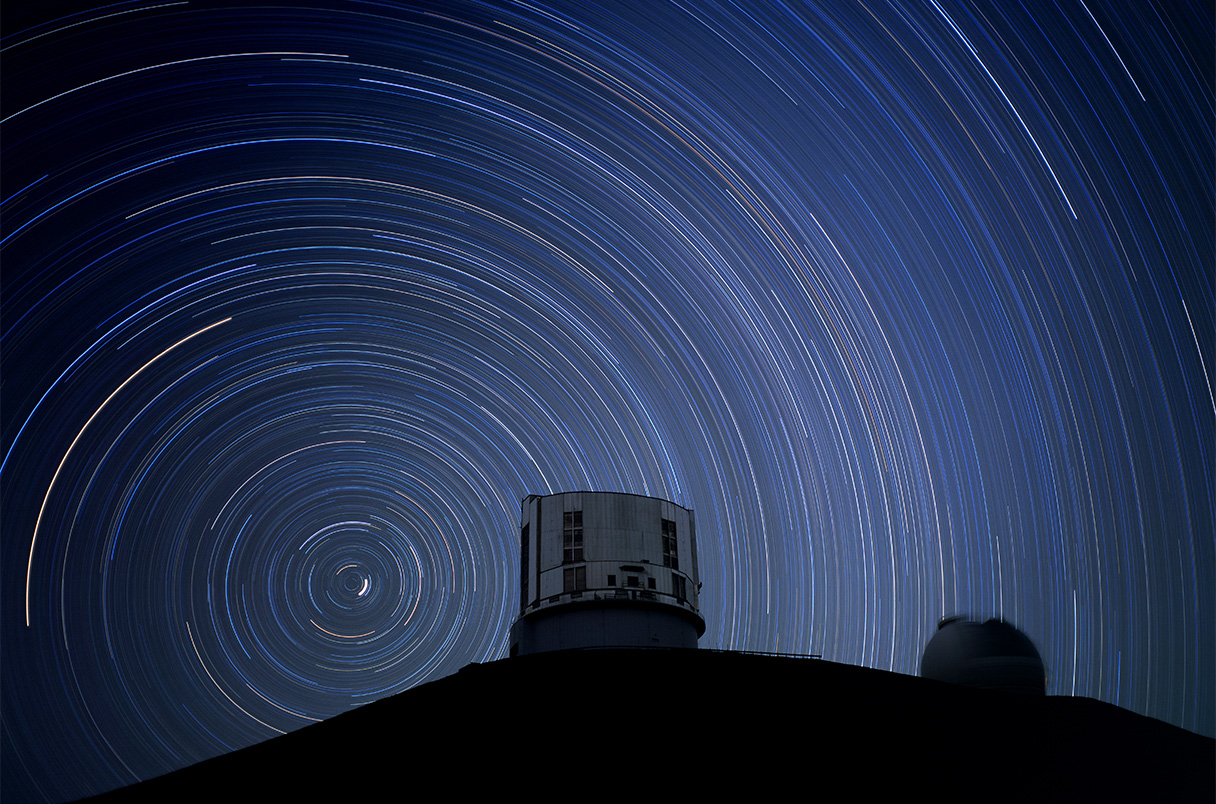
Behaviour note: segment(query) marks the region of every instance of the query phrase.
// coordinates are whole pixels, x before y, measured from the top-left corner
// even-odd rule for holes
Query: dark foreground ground
[[[596,650],[528,656],[468,667],[457,674],[273,740],[90,800],[105,803],[359,800],[376,802],[494,797],[497,801],[583,799],[649,800],[793,797],[799,800],[874,800],[891,797],[932,801],[1216,801],[1216,741],[1091,699],[1014,696],[959,687],[902,675],[815,660],[701,651]]]

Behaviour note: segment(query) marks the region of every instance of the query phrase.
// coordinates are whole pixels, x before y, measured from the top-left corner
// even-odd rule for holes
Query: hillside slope
[[[301,800],[372,795],[392,802],[443,791],[464,796],[522,793],[530,799],[590,795],[596,798],[734,793],[789,793],[866,799],[923,792],[935,800],[1216,800],[1216,742],[1110,705],[1084,698],[1012,696],[818,660],[703,651],[596,650],[527,656],[469,667],[451,676],[261,744],[95,798],[104,804],[196,800]]]

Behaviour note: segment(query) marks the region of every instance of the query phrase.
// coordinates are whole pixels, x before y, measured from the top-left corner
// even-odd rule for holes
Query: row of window
[[[640,576],[628,575],[626,578],[626,582],[625,586],[637,588],[641,587]],[[616,575],[610,573],[607,577],[607,582],[608,586],[613,587],[617,586]],[[656,581],[653,577],[647,578],[648,584],[648,588],[652,590],[656,589]]]
[[[563,572],[563,592],[583,591],[587,588],[586,575],[586,566],[566,567]],[[672,577],[672,593],[678,600],[685,600],[687,596],[686,578],[673,572]],[[625,588],[641,588],[641,577],[634,575],[626,575],[625,580]],[[611,587],[617,586],[617,576],[610,573],[607,577],[607,584]],[[647,588],[651,590],[657,590],[656,579],[652,577],[647,577]]]
[[[577,563],[584,560],[583,530],[583,511],[564,511],[563,526],[563,563]],[[663,566],[675,569],[679,569],[677,549],[676,524],[673,520],[662,519],[661,523]]]
[[[575,564],[584,561],[583,526],[583,511],[564,511],[563,518],[563,564]],[[673,520],[661,519],[663,565],[674,570],[679,569],[676,524]],[[529,524],[524,524],[521,530],[521,594],[523,600],[527,600],[529,590],[528,571],[530,556]],[[586,567],[566,567],[563,574],[563,591],[568,592],[586,590]],[[673,573],[672,578],[673,594],[680,600],[686,599],[686,578]],[[627,575],[625,587],[641,588],[640,576]],[[615,575],[609,574],[607,578],[608,586],[617,586]],[[656,580],[648,577],[648,589],[656,590]]]
[[[570,511],[564,513],[563,534],[563,563],[574,563],[583,561],[583,520],[582,511]]]
[[[673,520],[662,519],[661,523],[663,558],[664,566],[674,569],[678,569],[678,564],[676,530],[676,524]]]

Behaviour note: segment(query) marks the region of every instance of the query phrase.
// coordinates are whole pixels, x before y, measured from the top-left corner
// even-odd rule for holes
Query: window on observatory
[[[663,548],[663,566],[678,570],[678,565],[676,531],[676,525],[675,521],[663,519],[661,525]]]
[[[686,591],[686,579],[683,577],[674,573],[672,574],[673,588],[673,594],[681,601],[685,600],[687,596]]]
[[[586,589],[586,567],[569,567],[564,570],[563,577],[563,592],[569,592],[580,591]]]
[[[584,560],[583,549],[583,524],[582,511],[569,511],[564,513],[563,538],[563,563],[576,563]]]
[[[616,587],[616,576],[613,574],[608,574],[607,577],[607,582],[608,586]]]

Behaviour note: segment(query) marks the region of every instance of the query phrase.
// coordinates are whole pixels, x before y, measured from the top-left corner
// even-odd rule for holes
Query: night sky
[[[827,660],[911,673],[942,615],[1002,616],[1031,635],[1049,668],[1048,693],[1094,697],[1209,735],[1216,733],[1216,539],[1214,533],[1214,22],[1211,2],[681,2],[193,3],[6,4],[3,23],[2,588],[3,798],[62,800],[127,784],[312,723],[502,655],[517,607],[519,500],[527,494],[591,488],[665,497],[696,511],[706,647],[820,654]]]

